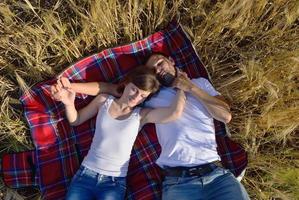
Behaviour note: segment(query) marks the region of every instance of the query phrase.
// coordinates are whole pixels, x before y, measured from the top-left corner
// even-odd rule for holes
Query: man
[[[161,54],[152,54],[146,63],[146,67],[155,67],[158,76],[165,85],[172,85],[172,87],[163,87],[158,94],[150,99],[145,105],[151,107],[168,106],[170,101],[175,95],[175,87],[186,91],[187,101],[182,117],[175,121],[167,124],[156,124],[156,131],[159,142],[161,146],[161,153],[156,162],[162,169],[165,176],[163,183],[162,199],[169,200],[177,199],[182,200],[197,200],[201,199],[226,200],[236,200],[249,199],[247,192],[242,185],[229,170],[218,166],[220,158],[217,151],[217,145],[213,118],[222,122],[227,123],[231,120],[231,115],[229,106],[224,99],[213,87],[207,79],[202,78],[198,78],[190,80],[186,75],[175,68],[175,64],[173,60]],[[70,87],[77,92],[91,95],[95,95],[100,92],[118,95],[115,85],[104,83],[81,83],[71,84],[66,80],[62,78],[61,86],[66,87]],[[171,77],[176,77],[173,82]]]

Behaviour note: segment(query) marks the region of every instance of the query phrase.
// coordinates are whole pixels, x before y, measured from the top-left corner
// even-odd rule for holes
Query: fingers
[[[52,96],[56,93],[57,93],[57,91],[55,85],[53,85],[50,87],[50,91]]]
[[[182,72],[182,75],[187,78],[188,78],[188,76],[186,72]]]
[[[72,94],[75,94],[75,91],[74,90],[70,88],[66,88],[66,90]]]
[[[60,80],[60,81],[62,85],[62,87],[67,88],[71,88],[71,84],[69,80],[65,77],[61,77]]]
[[[58,78],[57,82],[56,86],[57,84],[61,89],[63,86],[61,82],[61,79],[59,79]]]
[[[181,82],[180,78],[179,77],[179,76],[175,78],[172,84],[172,87],[177,88],[178,88]]]
[[[69,81],[66,77],[60,77],[57,81],[57,85],[61,88],[71,88],[71,83]]]
[[[182,76],[186,78],[188,78],[188,77],[187,73],[183,71],[180,69],[178,69],[178,76]]]
[[[56,91],[59,92],[61,91],[61,86],[58,84],[56,84],[55,87]]]
[[[191,81],[187,74],[187,73],[184,72],[179,69],[178,68],[177,75],[177,76],[174,81],[172,86],[176,88],[180,89],[184,91],[188,91],[190,88]]]
[[[51,96],[54,100],[59,101],[61,100],[61,96],[60,92],[61,94],[60,90],[61,91],[60,87],[56,84],[57,85],[52,85],[50,88],[50,90]]]

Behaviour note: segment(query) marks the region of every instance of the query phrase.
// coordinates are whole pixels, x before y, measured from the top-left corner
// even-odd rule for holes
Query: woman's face
[[[130,83],[127,84],[125,88],[122,96],[127,102],[130,107],[134,107],[138,105],[144,101],[150,94],[152,92],[142,90],[137,87],[137,86],[130,82]]]

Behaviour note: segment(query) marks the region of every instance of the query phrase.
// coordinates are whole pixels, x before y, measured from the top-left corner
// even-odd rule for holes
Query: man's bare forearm
[[[173,86],[181,89],[186,92],[189,92],[202,103],[211,115],[214,118],[225,123],[228,123],[231,119],[231,115],[229,105],[224,101],[219,98],[211,96],[206,92],[200,88],[189,79],[186,73],[179,71],[178,70],[178,75],[175,80],[173,84]]]
[[[232,118],[229,105],[225,102],[221,100],[218,98],[211,96],[207,93],[198,87],[194,84],[192,84],[190,88],[190,91],[192,95],[196,97],[199,101],[201,101],[208,111],[212,116],[214,118],[225,123],[228,123],[231,119]]]

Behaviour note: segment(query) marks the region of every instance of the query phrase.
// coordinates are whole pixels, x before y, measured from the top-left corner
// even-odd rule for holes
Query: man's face
[[[156,73],[162,78],[166,74],[168,73],[174,76],[175,76],[176,72],[175,71],[175,64],[173,60],[169,57],[170,58],[166,58],[165,56],[158,54],[153,54],[148,60],[146,63],[146,66],[150,67],[154,67],[156,69]]]

